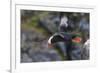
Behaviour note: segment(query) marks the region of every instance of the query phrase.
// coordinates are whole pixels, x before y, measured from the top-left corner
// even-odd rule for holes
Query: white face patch
[[[49,44],[51,44],[51,39],[55,36],[51,36],[48,41]]]
[[[55,37],[53,36],[60,35],[63,39],[64,37],[64,36],[60,34],[55,33],[54,35],[49,38],[48,43],[51,44],[51,39]]]

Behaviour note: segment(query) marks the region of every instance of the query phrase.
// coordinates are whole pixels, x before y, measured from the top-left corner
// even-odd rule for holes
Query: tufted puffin
[[[81,42],[81,37],[78,35],[80,34],[72,33],[71,33],[60,32],[56,33],[49,38],[48,43],[48,47],[50,48],[54,46],[52,45],[58,42],[62,42],[67,43],[66,46],[67,46],[66,49],[66,56],[67,54],[66,59],[69,60],[80,60],[81,58],[81,48],[79,44],[77,44]],[[73,44],[74,43],[76,44]]]

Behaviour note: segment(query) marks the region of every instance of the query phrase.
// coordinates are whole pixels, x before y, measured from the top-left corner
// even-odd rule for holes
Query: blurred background
[[[48,48],[47,44],[49,37],[53,35],[54,33],[59,32],[59,28],[62,16],[65,15],[68,19],[68,26],[71,26],[65,31],[68,32],[75,32],[79,33],[82,37],[83,41],[79,44],[82,45],[83,45],[84,42],[88,39],[89,39],[89,25],[90,27],[89,18],[89,13],[85,13],[71,12],[62,12],[46,11],[42,11],[26,10],[22,10],[20,11],[21,15],[21,20],[20,18],[21,22],[21,61],[22,63],[39,62],[57,61],[62,61],[66,60],[64,58],[64,54],[65,53],[61,52],[60,48],[64,48],[63,44],[57,44],[52,48]]]

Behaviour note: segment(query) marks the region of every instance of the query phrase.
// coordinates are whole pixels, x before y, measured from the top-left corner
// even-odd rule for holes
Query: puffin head
[[[79,37],[77,34],[65,34],[61,33],[57,33],[53,35],[49,38],[48,43],[48,48],[52,48],[54,46],[52,45],[58,42],[69,42],[70,41],[76,43],[80,43],[81,41],[80,35]]]
[[[49,38],[48,43],[48,48],[52,48],[53,47],[53,43],[54,44],[57,42],[61,42],[65,41],[64,38],[64,36],[58,33],[57,33],[53,35]]]

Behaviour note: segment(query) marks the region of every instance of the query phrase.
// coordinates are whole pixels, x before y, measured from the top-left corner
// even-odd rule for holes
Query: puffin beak
[[[52,48],[54,46],[52,44],[48,43],[48,48]]]
[[[72,41],[72,42],[79,43],[81,42],[81,38],[79,37],[75,37],[77,38],[73,38]]]

